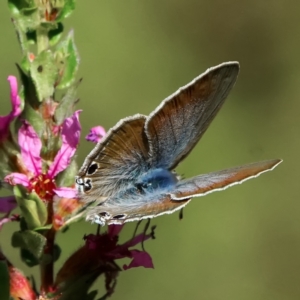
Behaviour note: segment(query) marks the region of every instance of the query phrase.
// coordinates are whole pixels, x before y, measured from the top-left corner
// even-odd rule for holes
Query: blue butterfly
[[[282,161],[278,159],[255,163],[197,176],[189,179],[181,180],[174,170],[177,166],[191,151],[200,139],[223,104],[230,91],[233,87],[238,75],[240,65],[236,62],[228,62],[209,69],[166,99],[148,116],[138,114],[121,120],[112,128],[108,132],[105,138],[100,142],[96,146],[87,157],[76,178],[76,184],[80,197],[87,205],[86,219],[101,225],[110,224],[122,224],[126,222],[155,217],[164,214],[169,214],[184,207],[194,197],[203,196],[215,191],[219,191],[274,169]]]

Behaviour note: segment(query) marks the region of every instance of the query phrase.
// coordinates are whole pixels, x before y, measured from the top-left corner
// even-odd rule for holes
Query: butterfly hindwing
[[[172,201],[170,194],[163,192],[160,193],[152,194],[142,196],[137,194],[133,194],[117,199],[113,197],[102,203],[98,206],[93,208],[88,214],[86,219],[98,223],[102,225],[107,224],[122,224],[126,222],[136,221],[141,219],[152,218],[164,214],[169,213],[169,214],[185,206],[189,202],[189,198],[181,201]]]
[[[220,171],[196,176],[185,180],[179,181],[171,194],[171,199],[177,201],[181,201],[185,199],[189,199],[193,197],[197,197],[204,196],[212,192],[217,191],[223,190],[227,188],[236,184],[239,184],[249,179],[254,178],[267,171],[273,170],[282,160],[276,159],[275,160],[263,161],[242,166],[227,169]]]
[[[216,191],[220,191],[236,184],[242,183],[246,180],[256,177],[263,173],[274,169],[282,160],[272,160],[249,164],[203,175],[199,175],[189,179],[180,181],[174,186],[173,190],[167,191],[164,189],[158,190],[142,195],[138,193],[136,189],[132,189],[129,193],[123,193],[121,197],[113,197],[103,203],[94,209],[88,217],[91,220],[97,220],[101,224],[121,224],[126,222],[155,217],[164,214],[169,214],[182,208],[189,202],[191,198],[203,196]],[[99,218],[98,216],[104,216]]]

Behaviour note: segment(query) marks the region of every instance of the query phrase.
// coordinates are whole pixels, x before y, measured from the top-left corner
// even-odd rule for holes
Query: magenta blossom
[[[4,224],[11,221],[15,221],[19,219],[18,217],[14,215],[10,217],[9,216],[11,212],[17,205],[16,201],[14,196],[8,196],[4,197],[0,197],[0,213],[4,213],[5,214],[4,216],[0,218],[0,229],[2,228],[3,224]]]
[[[98,126],[91,128],[89,134],[85,137],[87,141],[90,141],[94,143],[97,143],[102,140],[102,139],[105,135],[106,134],[105,129],[101,126]]]
[[[21,101],[19,96],[18,95],[18,90],[17,81],[16,77],[12,76],[9,76],[8,79],[10,86],[10,96],[12,107],[12,111],[6,116],[0,116],[0,141],[2,141],[6,139],[9,134],[9,130],[10,124],[16,117],[20,115],[21,111]]]
[[[10,216],[7,215],[1,218],[0,219],[0,229],[2,229],[2,226],[6,223],[14,221],[18,221],[19,223],[20,219],[20,216],[15,214]]]
[[[20,184],[27,188],[29,192],[35,191],[39,196],[39,197],[45,201],[51,200],[55,194],[60,197],[71,198],[76,197],[76,190],[72,188],[62,187],[57,187],[55,181],[56,175],[67,168],[76,150],[79,141],[81,128],[79,121],[79,113],[82,111],[76,111],[73,115],[65,120],[62,126],[62,144],[53,161],[46,172],[43,171],[42,160],[40,154],[42,147],[42,142],[33,128],[28,122],[24,121],[23,124],[19,130],[18,141],[21,151],[22,160],[25,167],[24,173],[12,173],[5,177],[5,181],[12,185]]]
[[[106,260],[112,260],[124,258],[128,257],[132,259],[129,265],[124,265],[123,268],[125,270],[136,267],[154,268],[151,256],[145,251],[134,249],[128,249],[138,244],[143,242],[152,237],[153,239],[153,231],[149,234],[143,233],[139,234],[123,244],[119,245],[118,242],[118,236],[124,225],[109,225],[108,228],[108,232],[103,234],[97,235],[92,234],[85,236],[86,246],[90,251],[91,256],[96,256],[95,259]]]
[[[7,196],[5,197],[0,197],[0,213],[4,213],[6,214],[11,212],[17,205],[16,201],[14,196]]]

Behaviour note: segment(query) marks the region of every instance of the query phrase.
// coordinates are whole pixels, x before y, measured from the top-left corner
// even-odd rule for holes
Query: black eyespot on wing
[[[92,184],[90,179],[89,179],[85,181],[84,184],[84,192],[87,192],[91,190],[92,188]]]
[[[127,216],[124,214],[118,214],[120,215],[116,215],[112,218],[115,219],[123,219]]]
[[[106,212],[102,212],[98,214],[102,217],[109,217],[109,214]]]
[[[76,178],[76,184],[82,186],[84,185],[84,180],[83,182],[82,178]]]
[[[90,175],[94,174],[97,170],[98,168],[98,164],[96,163],[92,163],[89,167],[87,171],[87,174]]]

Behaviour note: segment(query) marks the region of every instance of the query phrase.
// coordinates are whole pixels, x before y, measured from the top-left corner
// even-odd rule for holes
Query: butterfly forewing
[[[190,83],[163,101],[159,107],[147,118],[146,127],[146,133],[149,139],[151,162],[154,167],[159,167],[169,169],[175,168],[177,164],[187,156],[199,140],[221,107],[233,86],[237,78],[239,67],[238,62],[229,62],[207,70],[204,74],[199,76]]]
[[[97,145],[93,151],[88,156],[78,174],[77,179],[77,185],[82,181],[82,191],[85,195],[85,200],[93,201],[103,197],[104,201],[108,197],[116,193],[130,182],[141,173],[145,172],[146,164],[148,157],[148,146],[147,139],[144,133],[145,116],[140,115],[135,116],[121,120],[118,124],[109,131],[105,139]]]

